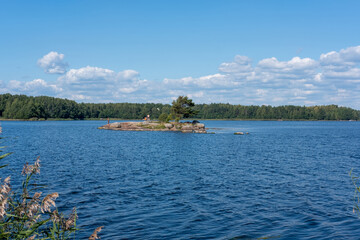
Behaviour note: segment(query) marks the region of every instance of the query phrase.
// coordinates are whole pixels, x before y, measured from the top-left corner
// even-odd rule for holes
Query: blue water
[[[262,237],[279,237],[275,239],[360,239],[360,219],[352,212],[354,189],[348,173],[352,167],[360,174],[360,122],[286,122],[258,121],[203,121],[217,134],[185,134],[173,132],[132,132],[97,130],[105,121],[66,121],[26,122],[2,122],[4,143],[14,154],[4,160],[11,165],[0,175],[13,174],[12,182],[16,185],[16,177],[25,162],[33,162],[37,156],[41,156],[42,164],[39,182],[47,184],[49,192],[57,191],[60,196],[56,202],[62,211],[70,212],[72,207],[77,206],[82,232],[77,236],[81,239],[87,238],[97,226],[105,226],[100,236],[104,239],[250,239]],[[250,135],[232,135],[236,131],[250,132]]]

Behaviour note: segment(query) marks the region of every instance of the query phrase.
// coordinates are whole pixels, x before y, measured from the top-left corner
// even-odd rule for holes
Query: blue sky
[[[159,102],[168,103],[179,95],[189,95],[197,103],[222,102],[236,104],[304,105],[333,104],[348,106],[360,109],[360,23],[360,1],[228,1],[90,1],[0,1],[0,93],[8,92],[16,94],[45,95],[68,98],[81,102]]]

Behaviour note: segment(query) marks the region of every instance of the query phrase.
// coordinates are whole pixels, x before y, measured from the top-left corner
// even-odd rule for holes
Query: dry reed
[[[51,212],[52,207],[56,208],[55,200],[60,196],[57,192],[46,195],[41,201],[42,192],[35,192],[30,198],[30,193],[35,190],[28,187],[34,185],[30,183],[33,175],[40,174],[40,158],[38,157],[33,165],[26,163],[23,167],[22,174],[26,177],[22,185],[22,195],[12,191],[10,183],[10,177],[5,178],[2,182],[0,178],[0,239],[25,239],[29,240],[40,239],[69,239],[72,235],[75,240],[75,232],[78,231],[76,224],[77,217],[76,208],[73,208],[72,212],[68,218],[59,213],[57,209]],[[89,239],[99,239],[98,233],[104,227],[102,226],[95,229]],[[0,155],[1,159],[11,154]],[[0,133],[3,131],[0,125]]]
[[[89,240],[101,239],[100,238],[97,234],[97,233],[101,231],[104,226],[99,226],[101,227],[96,228],[93,233],[89,238]]]

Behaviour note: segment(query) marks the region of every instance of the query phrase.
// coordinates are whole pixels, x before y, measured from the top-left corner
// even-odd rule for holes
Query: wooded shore
[[[170,114],[172,106],[168,104],[152,103],[78,103],[72,100],[43,96],[35,97],[23,95],[0,94],[0,120],[11,119],[32,119],[36,120],[40,119],[54,119],[58,120],[67,119],[98,119],[102,118],[121,119],[142,119],[149,114],[152,119],[156,119],[163,113]],[[192,118],[196,119],[223,120],[360,120],[360,111],[351,108],[334,105],[314,106],[296,106],[290,105],[273,107],[268,105],[256,106],[236,105],[221,103],[213,103],[209,104],[196,104],[193,108],[196,113]]]

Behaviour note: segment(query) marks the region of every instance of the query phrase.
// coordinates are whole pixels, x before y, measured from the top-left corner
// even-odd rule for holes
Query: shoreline
[[[275,121],[279,122],[284,121],[284,122],[295,121],[313,121],[334,122],[356,122],[360,120],[326,120],[306,119],[208,119],[192,118],[190,119],[183,119],[183,121],[201,120],[202,121]],[[95,119],[91,118],[87,119],[55,119],[49,118],[51,119],[4,119],[0,118],[0,121],[24,121],[29,122],[50,121],[107,121],[107,119]],[[142,119],[131,119],[113,118],[109,118],[110,121],[142,121]],[[156,121],[157,119],[153,120]]]
[[[107,130],[126,131],[169,131],[173,132],[192,133],[207,133],[206,129],[204,124],[200,123],[187,123],[171,122],[173,123],[157,122],[144,121],[142,122],[116,122],[104,125],[97,128]]]

